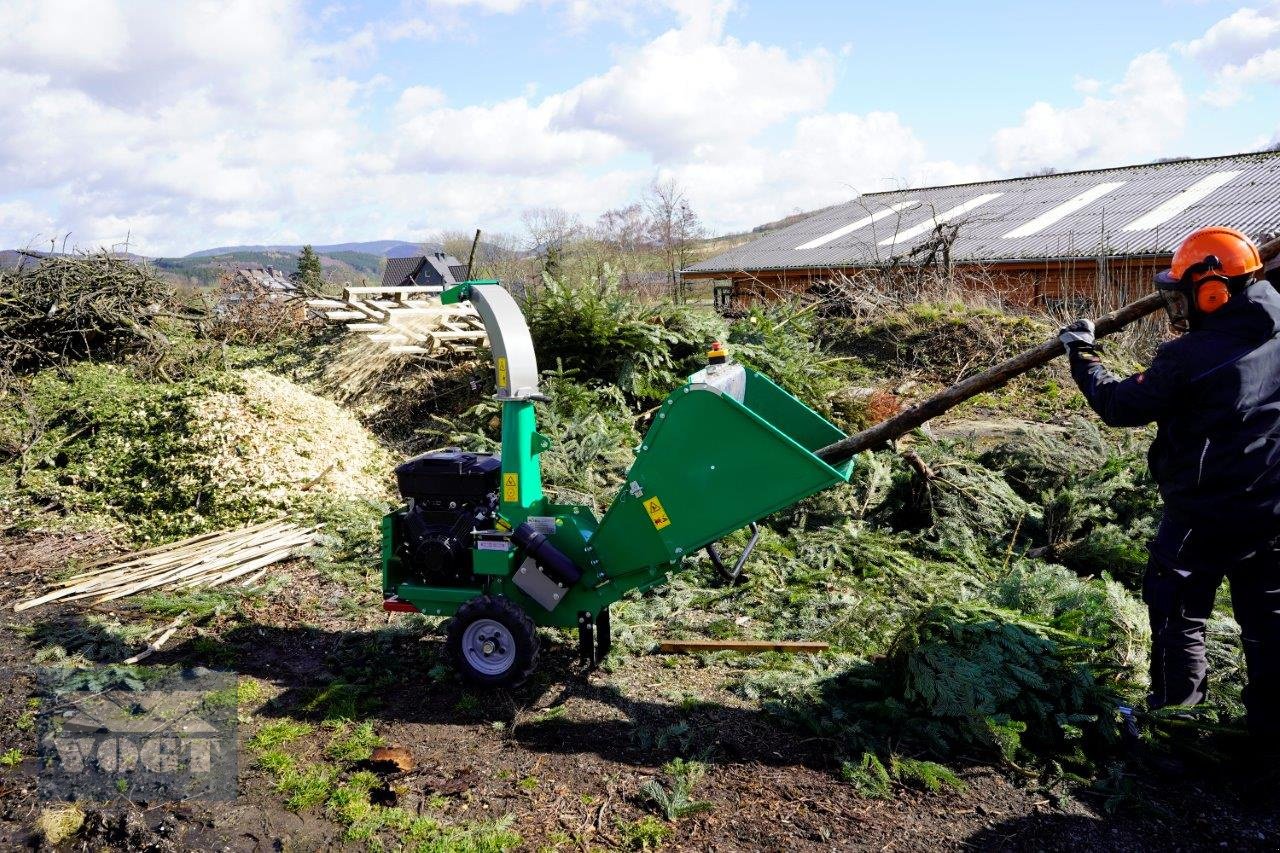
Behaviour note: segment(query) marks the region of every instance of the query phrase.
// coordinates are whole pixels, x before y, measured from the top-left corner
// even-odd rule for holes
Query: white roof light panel
[[[1215,191],[1240,175],[1242,171],[1225,171],[1211,174],[1164,201],[1142,216],[1123,227],[1123,231],[1140,231],[1153,229],[1167,222],[1194,205],[1202,201]]]
[[[997,192],[980,195],[912,227],[883,240],[879,241],[878,246],[891,246],[897,243],[906,243],[933,229],[940,224],[944,224],[997,198],[1001,197],[1005,193]]]
[[[1002,239],[1014,239],[1032,236],[1038,233],[1127,183],[1126,181],[1100,183],[1056,206],[1004,235]]]
[[[893,215],[911,207],[918,205],[918,201],[907,201],[894,204],[888,207],[794,248],[798,251],[817,248],[846,235],[862,229],[889,216]]]

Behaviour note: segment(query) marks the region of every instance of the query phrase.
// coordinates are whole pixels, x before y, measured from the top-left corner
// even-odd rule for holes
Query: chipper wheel
[[[539,652],[539,640],[534,623],[522,609],[505,597],[484,595],[471,600],[461,606],[447,628],[446,648],[454,666],[465,681],[475,685],[495,687],[514,687],[523,683],[535,669]]]

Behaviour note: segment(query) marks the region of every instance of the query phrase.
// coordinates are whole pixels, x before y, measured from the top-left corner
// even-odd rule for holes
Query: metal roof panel
[[[1235,227],[1258,239],[1280,230],[1280,151],[1168,162],[863,195],[691,266],[685,272],[724,272],[796,268],[875,267],[902,256],[930,238],[933,219],[988,195],[988,201],[954,217],[961,225],[951,250],[952,261],[973,263],[1071,257],[1144,256],[1170,253],[1185,234],[1207,223]],[[1087,194],[1086,204],[1067,204]],[[1033,231],[1029,225],[1039,217],[1041,226]],[[1210,187],[1207,193],[1194,192],[1195,186]],[[1105,184],[1120,184],[1102,193]]]

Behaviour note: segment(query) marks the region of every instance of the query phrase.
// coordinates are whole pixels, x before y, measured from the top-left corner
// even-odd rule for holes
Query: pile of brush
[[[147,267],[103,252],[99,254],[34,258],[16,270],[0,270],[0,375],[28,372],[42,367],[90,358],[117,358],[126,353],[161,350],[168,342],[155,325],[156,318],[173,297],[168,285]]]

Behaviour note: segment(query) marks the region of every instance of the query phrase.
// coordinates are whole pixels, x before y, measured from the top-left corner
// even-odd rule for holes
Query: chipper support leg
[[[599,664],[609,652],[611,648],[611,631],[609,611],[606,606],[599,613],[594,615],[588,611],[582,611],[578,613],[579,653],[581,661],[592,668]]]
[[[595,648],[596,656],[595,662],[599,664],[608,654],[611,648],[611,635],[610,614],[607,605],[596,615],[596,644]]]
[[[579,659],[589,667],[595,666],[595,655],[594,621],[591,613],[587,611],[581,611],[578,615],[579,647]]]

